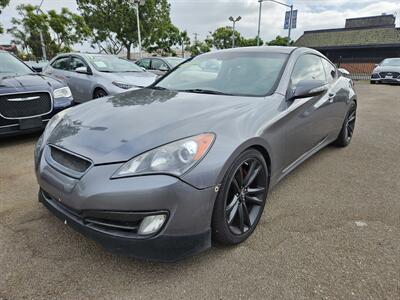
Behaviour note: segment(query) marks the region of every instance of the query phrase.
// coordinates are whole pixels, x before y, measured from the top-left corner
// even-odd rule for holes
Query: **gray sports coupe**
[[[357,100],[352,81],[342,76],[331,62],[317,51],[305,48],[277,47],[255,47],[227,50],[203,54],[183,64],[149,87],[95,100],[59,113],[51,120],[36,146],[35,152],[36,174],[40,186],[39,201],[67,224],[84,234],[96,240],[109,250],[148,260],[173,261],[210,249],[211,241],[231,246],[245,241],[254,231],[265,207],[268,191],[291,171],[317,151],[330,144],[344,147],[350,143],[355,128]]]

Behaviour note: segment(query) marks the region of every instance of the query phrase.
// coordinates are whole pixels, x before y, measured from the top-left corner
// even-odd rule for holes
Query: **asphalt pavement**
[[[343,149],[328,147],[307,161],[279,184],[270,194],[262,220],[252,237],[244,244],[228,248],[214,247],[201,255],[173,264],[150,263],[110,254],[95,243],[66,226],[37,202],[37,185],[33,170],[33,148],[38,135],[33,135],[0,140],[0,299],[206,299],[400,299],[400,86],[360,84],[356,85],[359,96],[357,125],[351,146]]]

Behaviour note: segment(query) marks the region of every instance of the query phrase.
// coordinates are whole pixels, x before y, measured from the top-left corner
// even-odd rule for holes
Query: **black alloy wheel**
[[[94,93],[94,94],[93,98],[95,99],[105,97],[107,96],[107,92],[106,92],[102,89],[96,89]]]
[[[247,239],[254,230],[258,223],[263,211],[267,197],[268,187],[268,170],[263,156],[257,150],[251,149],[244,152],[235,162],[230,169],[225,177],[219,194],[215,206],[213,217],[213,239],[224,244],[237,244]]]
[[[344,121],[344,123],[340,133],[337,139],[335,140],[334,145],[338,146],[339,147],[345,147],[349,145],[352,139],[354,132],[356,123],[357,113],[357,106],[355,101],[352,101],[348,112]]]

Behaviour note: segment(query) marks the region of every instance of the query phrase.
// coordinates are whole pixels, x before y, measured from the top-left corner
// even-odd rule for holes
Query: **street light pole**
[[[293,9],[293,5],[289,5],[285,3],[279,1],[273,0],[258,0],[258,1],[260,4],[259,19],[258,28],[257,45],[259,45],[260,35],[261,18],[261,14],[262,2],[267,2],[265,1],[271,2],[285,6],[290,8],[289,28],[288,34],[289,40],[290,42],[291,34],[292,25]]]
[[[260,35],[261,21],[262,5],[263,0],[259,0],[259,16],[258,27],[257,42],[257,46],[261,45],[260,44]]]
[[[232,23],[233,21],[233,26],[232,41],[232,48],[235,48],[235,26],[236,22],[240,21],[241,20],[241,16],[240,16],[235,19],[231,16],[229,19]]]
[[[136,13],[137,21],[138,39],[138,45],[139,57],[142,58],[142,48],[141,33],[140,24],[139,7],[140,5],[144,5],[145,4],[145,0],[133,0],[133,3],[136,4]]]

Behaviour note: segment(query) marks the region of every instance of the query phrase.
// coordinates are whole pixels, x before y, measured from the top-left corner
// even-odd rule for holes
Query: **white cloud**
[[[229,16],[242,16],[242,20],[237,23],[237,28],[245,37],[254,37],[257,33],[259,0],[170,0],[172,20],[182,30],[186,29],[192,37],[195,32],[200,34],[199,38],[204,39],[210,31],[214,31],[217,27],[230,25]],[[289,3],[293,3],[295,8],[299,10],[298,21],[298,28],[293,31],[293,38],[297,38],[306,30],[344,27],[346,17],[352,17],[379,15],[383,13],[400,13],[399,0],[385,0],[381,1],[371,0],[321,0],[317,1],[311,0],[280,0]],[[271,2],[263,2],[261,36],[265,40],[271,40],[277,35],[287,35],[287,31],[283,30],[284,15],[287,8]],[[11,18],[17,14],[15,9],[18,4],[27,3],[35,5],[39,4],[41,0],[11,0],[10,6],[3,11],[0,22],[7,28],[11,26]],[[76,5],[75,0],[44,0],[43,9],[60,9],[63,5],[76,12]],[[2,35],[0,39],[0,43],[6,43],[10,41],[10,35]]]

